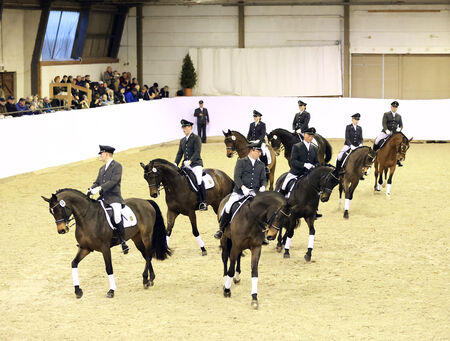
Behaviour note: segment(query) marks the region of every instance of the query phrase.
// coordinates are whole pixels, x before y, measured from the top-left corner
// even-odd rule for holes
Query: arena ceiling
[[[106,8],[103,6],[112,7],[133,7],[139,4],[148,5],[212,5],[235,6],[241,4],[247,6],[274,6],[281,5],[304,6],[312,5],[313,6],[346,5],[431,5],[435,4],[440,5],[445,4],[449,4],[449,0],[128,0],[77,0],[73,1],[51,0],[0,0],[0,8],[33,9],[38,9],[44,7],[49,4],[53,8],[76,9],[88,6]]]

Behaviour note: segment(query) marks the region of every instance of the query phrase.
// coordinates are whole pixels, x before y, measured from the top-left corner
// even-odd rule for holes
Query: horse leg
[[[379,191],[381,190],[381,186],[379,185],[378,184],[378,176],[380,172],[381,168],[381,166],[378,161],[379,160],[376,160],[374,166],[374,172],[375,180],[374,191],[380,192]],[[381,173],[380,176],[381,178]]]
[[[72,272],[73,284],[75,291],[76,298],[80,298],[83,296],[83,292],[81,288],[79,287],[78,266],[79,262],[87,256],[90,252],[89,250],[79,247],[76,255],[72,262]]]
[[[105,263],[106,271],[110,285],[110,289],[107,293],[107,297],[109,298],[113,298],[114,297],[114,293],[116,289],[116,286],[113,273],[113,270],[111,258],[111,251],[109,247],[102,249],[103,258]]]
[[[189,218],[191,223],[192,229],[192,233],[196,239],[198,244],[201,249],[202,253],[202,256],[206,256],[207,254],[206,247],[205,249],[204,243],[198,231],[197,226],[196,216],[195,211],[191,211],[190,215],[189,213]]]
[[[390,167],[389,172],[389,177],[387,181],[386,194],[387,197],[390,197],[391,186],[392,182],[392,178],[395,171],[396,166],[394,163],[394,166]]]
[[[309,233],[308,250],[305,255],[304,257],[307,262],[308,262],[311,260],[312,252],[314,245],[315,233],[314,222],[314,218],[310,217],[309,216],[306,220],[307,223],[309,228]]]
[[[172,233],[173,225],[174,227],[175,220],[179,214],[179,212],[176,212],[172,211],[169,209],[167,213],[167,235],[166,237],[167,245],[169,245],[170,237]]]
[[[151,255],[147,255],[146,247],[143,242],[140,238],[133,238],[133,240],[137,248],[141,253],[146,262],[145,261],[145,266],[144,270],[142,274],[143,278],[143,285],[144,289],[147,289],[154,284],[153,281],[155,277],[151,263]],[[150,272],[150,281],[148,280],[149,274]]]
[[[386,185],[386,182],[388,170],[388,168],[385,168],[384,171],[384,177],[385,179],[382,185],[383,187],[383,189]]]
[[[279,254],[282,250],[283,242],[282,227],[280,231],[278,234],[277,240],[277,244],[276,249]],[[288,232],[285,232],[285,236],[286,234]]]
[[[258,265],[260,257],[261,251],[261,246],[256,246],[258,247],[251,248],[251,266],[252,288],[251,292],[252,300],[251,305],[254,309],[258,309],[259,306],[257,297],[258,273]]]
[[[227,264],[230,252],[231,246],[231,239],[225,238],[226,237],[222,238],[220,242],[222,250],[222,260],[224,267],[223,277],[225,277],[227,274]]]
[[[354,191],[357,186],[359,182],[359,180],[355,180],[355,183],[352,182],[350,186],[347,186],[346,190],[345,201],[345,205],[344,218],[348,219],[349,217],[349,213],[348,213],[351,201],[353,199],[353,195]]]
[[[338,203],[340,209],[341,208],[342,196],[343,187],[342,180],[339,183],[339,199]]]
[[[240,265],[241,261],[242,252],[238,255],[237,259],[237,263],[236,267],[235,276],[233,277],[233,281],[235,284],[239,284],[241,280],[240,277],[241,269]]]
[[[224,288],[224,296],[227,297],[231,297],[231,292],[230,287],[231,289],[232,280],[235,274],[235,271],[236,261],[241,251],[237,249],[235,245],[232,245],[230,253],[230,264],[225,281]]]
[[[285,251],[283,257],[284,258],[290,258],[290,248],[291,240],[294,234],[294,229],[292,228],[286,231],[286,240],[284,246],[285,244]]]

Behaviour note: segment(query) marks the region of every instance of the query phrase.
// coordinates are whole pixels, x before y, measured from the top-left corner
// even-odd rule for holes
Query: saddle
[[[137,224],[137,220],[135,215],[131,208],[126,205],[125,206],[123,203],[121,212],[123,225],[124,228],[131,227],[135,226]],[[113,214],[114,214],[112,207],[104,203],[103,200],[98,200],[100,203],[102,208],[105,213],[106,219],[111,229],[116,230],[116,227],[114,223],[113,224],[114,220]]]
[[[365,147],[363,146],[359,146],[354,149],[355,150],[350,149],[344,153],[343,158],[342,164],[341,168],[344,168],[348,159],[348,158],[352,152],[360,148]]]
[[[393,135],[393,134],[390,135],[386,137],[387,138],[381,139],[378,143],[378,147],[379,145],[378,149],[381,149],[386,143]]]
[[[247,196],[246,196],[233,203],[232,207],[231,205],[230,214],[231,218],[229,222],[230,224],[236,214],[238,212],[245,202],[253,200],[254,196],[253,195],[249,195]],[[225,206],[224,206],[221,213],[221,218],[223,214],[225,209]]]
[[[293,178],[288,182],[284,191],[282,192],[285,193],[285,198],[289,198],[293,189],[298,181],[302,179],[306,174],[302,174],[304,175],[300,175],[299,177]]]
[[[184,176],[191,190],[197,193],[199,190],[197,183],[197,181],[194,173],[189,168],[182,167],[179,171],[180,175]],[[202,175],[202,179],[205,185],[206,190],[214,187],[215,185],[213,178],[208,174],[204,171],[203,171]]]

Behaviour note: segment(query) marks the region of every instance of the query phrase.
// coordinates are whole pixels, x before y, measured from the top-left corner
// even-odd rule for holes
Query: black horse
[[[144,178],[148,184],[151,197],[155,198],[159,195],[160,187],[163,186],[166,193],[165,197],[168,208],[167,215],[167,236],[170,237],[176,218],[180,213],[189,217],[192,228],[192,232],[198,243],[201,249],[203,257],[207,255],[206,249],[198,231],[195,211],[198,209],[197,198],[197,194],[192,191],[185,177],[180,174],[180,169],[172,163],[163,159],[155,159],[144,165],[141,161],[140,165],[144,170]],[[232,192],[233,186],[233,181],[229,176],[220,170],[207,168],[203,170],[214,179],[215,186],[207,190],[207,202],[213,209],[216,214],[221,201],[226,195]]]
[[[367,146],[363,146],[350,152],[350,153],[342,168],[344,172],[340,179],[339,188],[339,204],[341,204],[342,193],[344,190],[345,196],[344,218],[349,219],[349,211],[350,203],[353,198],[353,194],[362,176],[367,175],[369,170],[373,163],[377,153],[371,148]]]
[[[282,128],[279,128],[274,130],[267,135],[269,143],[278,156],[284,147],[284,155],[290,164],[291,151],[294,144],[300,142],[300,139],[298,135]],[[316,133],[314,137],[317,142],[318,146],[318,158],[320,163],[324,164],[328,163],[331,159],[332,155],[332,148],[328,141],[323,137],[319,134]]]
[[[283,243],[285,246],[284,258],[289,258],[290,241],[294,233],[294,228],[300,223],[300,218],[304,218],[309,228],[309,237],[308,250],[304,257],[306,261],[310,261],[314,242],[315,231],[314,224],[319,203],[319,199],[323,202],[327,202],[333,189],[339,182],[339,171],[329,164],[325,166],[319,166],[313,169],[296,183],[288,200],[291,209],[291,213],[289,226],[284,237],[279,234],[277,248],[278,252],[281,252]],[[279,190],[287,173],[284,173],[277,181],[275,190]]]
[[[240,257],[243,250],[247,249],[251,249],[252,302],[252,307],[258,309],[257,289],[258,275],[258,265],[261,252],[261,247],[266,236],[270,240],[274,240],[281,227],[287,227],[290,222],[289,217],[289,207],[286,200],[280,193],[270,191],[259,193],[252,199],[246,201],[234,217],[229,227],[225,229],[224,233],[220,241],[222,250],[222,259],[224,267],[225,284],[224,285],[224,297],[230,297],[231,293],[230,289],[233,279],[236,283],[240,281],[239,277],[240,269]],[[229,195],[222,200],[218,211],[221,212],[229,197]],[[228,257],[231,265],[227,268]],[[235,272],[236,262],[238,266]]]
[[[82,298],[83,292],[79,286],[78,273],[78,265],[90,252],[95,251],[102,252],[110,284],[110,289],[106,296],[110,298],[114,297],[115,286],[110,247],[119,244],[118,240],[113,237],[113,231],[109,226],[104,212],[99,202],[90,198],[78,190],[72,189],[60,189],[49,198],[41,197],[49,204],[50,212],[55,219],[58,233],[63,234],[69,232],[69,222],[74,219],[76,224],[75,236],[78,243],[78,251],[72,263],[72,272],[76,298]],[[171,252],[166,243],[166,231],[163,218],[157,204],[150,200],[131,198],[124,201],[133,211],[137,220],[137,225],[125,229],[125,239],[132,239],[137,248],[141,253],[146,262],[143,274],[143,284],[145,289],[153,285],[155,277],[151,261],[153,256],[162,261],[170,256]]]

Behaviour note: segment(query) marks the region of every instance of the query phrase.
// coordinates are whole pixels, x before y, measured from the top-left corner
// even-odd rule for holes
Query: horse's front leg
[[[179,214],[179,212],[176,212],[169,209],[167,213],[167,235],[166,237],[167,245],[169,245],[170,237],[172,233],[173,225],[174,227],[175,220]]]
[[[343,217],[346,219],[350,218],[349,217],[349,210],[351,201],[353,197],[353,193],[355,189],[357,184],[358,184],[359,180],[356,180],[356,184],[355,185],[352,181],[351,186],[347,181],[344,185],[345,199],[344,209],[344,213]]]
[[[75,257],[72,262],[72,272],[73,284],[75,291],[76,298],[80,298],[83,296],[83,292],[79,285],[78,266],[82,259],[84,259],[90,252],[89,250],[79,247],[78,251]]]
[[[274,184],[275,180],[275,172],[276,166],[275,155],[272,155],[272,163],[269,174],[269,190],[272,191],[273,191]]]
[[[252,288],[251,292],[252,300],[251,305],[254,309],[258,309],[259,306],[257,296],[258,288],[258,265],[260,257],[261,251],[261,246],[258,246],[251,248],[251,266]]]
[[[102,252],[105,264],[106,272],[107,273],[110,286],[110,290],[106,293],[108,298],[112,298],[114,297],[114,293],[116,289],[115,279],[114,279],[112,263],[111,258],[111,249],[109,247],[102,249]]]
[[[220,242],[222,250],[222,260],[224,268],[223,276],[224,278],[227,274],[227,267],[228,259],[230,254],[231,244],[231,239],[228,238],[224,236],[223,235],[220,241]]]
[[[374,165],[374,171],[375,181],[374,190],[377,192],[381,191],[382,176],[382,172],[380,163],[377,160]],[[378,176],[380,173],[380,179],[381,183],[379,185],[378,182]]]
[[[277,244],[276,249],[278,253],[279,251],[279,254],[282,250],[283,242],[282,229],[281,229],[278,234],[277,240]],[[286,230],[285,235],[287,232]]]
[[[201,237],[197,228],[197,223],[195,211],[191,211],[189,215],[189,218],[191,223],[192,229],[192,233],[196,239],[198,244],[201,249],[202,253],[202,256],[206,256],[207,255],[207,251],[204,245],[205,245]]]
[[[241,251],[237,249],[236,245],[234,244],[233,243],[230,252],[230,265],[228,269],[227,275],[225,279],[224,288],[224,296],[227,297],[231,297],[231,292],[230,287],[231,289],[232,280],[235,274],[235,268],[237,259]]]
[[[241,260],[242,252],[238,255],[237,259],[236,268],[235,274],[233,278],[233,282],[236,284],[239,284],[241,280],[240,278],[241,268]]]
[[[294,233],[294,228],[290,228],[286,231],[285,238],[286,236],[286,240],[284,244],[285,249],[284,253],[283,258],[290,258],[290,249],[291,241],[293,237]]]
[[[314,217],[309,217],[305,219],[309,228],[309,232],[308,249],[304,257],[307,262],[311,261],[312,252],[314,245],[315,234],[314,221],[315,220]]]
[[[395,171],[396,166],[395,163],[393,167],[392,165],[389,170],[389,177],[387,181],[386,194],[387,197],[390,197],[391,186],[392,182],[392,178]]]

